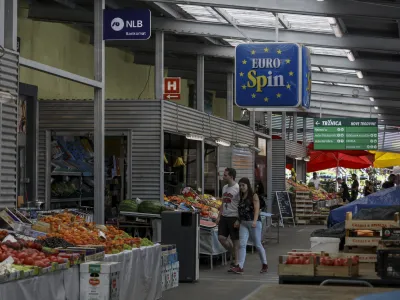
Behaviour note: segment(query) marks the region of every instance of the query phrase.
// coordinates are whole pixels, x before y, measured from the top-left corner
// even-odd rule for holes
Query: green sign
[[[314,118],[314,150],[378,150],[378,119],[351,118]]]

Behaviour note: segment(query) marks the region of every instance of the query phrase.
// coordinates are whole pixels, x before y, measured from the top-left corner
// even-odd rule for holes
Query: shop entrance
[[[94,168],[93,136],[91,133],[57,132],[52,132],[49,143],[50,145],[50,159],[49,168],[51,171],[48,179],[51,185],[50,194],[50,208],[53,209],[77,207],[93,207],[94,201],[94,176],[93,172]],[[118,206],[121,201],[129,197],[130,190],[127,154],[129,150],[130,140],[130,134],[126,132],[106,132],[105,141],[105,204],[106,216],[116,215]]]

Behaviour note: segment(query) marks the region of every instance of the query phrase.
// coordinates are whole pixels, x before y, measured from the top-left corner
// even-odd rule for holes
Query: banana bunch
[[[185,162],[184,164],[182,157],[178,157],[175,162],[173,166],[174,167],[178,167],[185,166]]]
[[[168,164],[168,161],[164,152],[164,163],[167,164]]]

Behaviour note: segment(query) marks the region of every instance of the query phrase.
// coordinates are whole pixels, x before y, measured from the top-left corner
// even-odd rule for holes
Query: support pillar
[[[293,138],[294,142],[297,142],[297,112],[294,112],[293,115]]]
[[[18,14],[17,16],[18,6],[18,0],[3,0],[4,4],[4,16],[2,17],[0,11],[0,20],[4,19],[4,47],[13,51],[17,51],[17,22]],[[0,10],[1,12],[1,7]],[[1,41],[0,44],[1,46]]]
[[[197,72],[196,93],[197,97],[196,98],[197,110],[204,112],[204,68],[205,66],[204,55],[197,55]],[[203,195],[204,193],[204,140],[197,143],[196,159],[197,163],[196,173],[197,183],[197,187],[201,189]],[[203,135],[204,133],[204,123],[203,125]]]
[[[5,33],[5,1],[7,0],[0,0],[0,46],[3,47],[4,47]]]
[[[234,86],[234,73],[230,72],[227,75],[227,120],[232,121],[233,121],[233,108],[234,98],[233,94]]]
[[[272,205],[274,197],[272,190],[272,142],[272,112],[268,112],[267,115],[267,123],[268,133],[271,137],[270,139],[267,139],[267,147],[266,151],[267,161],[267,191],[268,199],[267,208],[267,212],[272,213]]]
[[[255,111],[250,111],[249,125],[254,131],[255,129],[255,123],[256,115]]]
[[[286,140],[287,135],[286,128],[286,112],[282,112],[281,125],[282,131],[281,129],[282,133],[282,140]]]
[[[103,35],[103,10],[105,7],[105,0],[94,1],[94,74],[95,80],[102,82],[102,87],[98,88],[95,88],[94,95],[94,221],[98,224],[104,224],[105,220],[105,171],[104,167],[105,157],[104,150],[105,128],[105,93],[104,89],[105,73],[105,53]]]
[[[156,42],[155,61],[155,98],[159,100],[163,100],[164,82],[164,32],[162,31],[157,31],[156,34],[155,38]]]
[[[160,186],[160,202],[163,203],[164,199],[163,194],[164,196],[164,129],[163,124],[164,108],[163,103],[164,81],[164,31],[157,31],[155,37],[156,48],[155,55],[155,91],[155,98],[161,101],[161,113],[160,144],[160,180],[159,178]]]
[[[303,117],[303,145],[306,146],[307,142],[307,117]]]

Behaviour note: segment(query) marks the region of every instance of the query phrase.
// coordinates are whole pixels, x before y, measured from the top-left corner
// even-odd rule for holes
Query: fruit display
[[[136,201],[134,200],[124,200],[120,203],[119,208],[120,211],[133,212],[138,212],[138,205]]]
[[[303,264],[307,264],[305,265],[312,264],[316,261],[317,257],[317,254],[311,253],[305,253],[303,254],[289,255],[286,260],[285,264],[296,264],[294,265]]]
[[[310,199],[315,200],[313,201],[325,200],[329,200],[336,199],[336,193],[329,193],[324,190],[325,189],[319,188],[318,190],[316,189],[312,186],[310,187],[303,184],[297,183],[290,179],[289,178],[286,182],[286,190],[290,192],[294,193],[298,191],[310,192]]]
[[[44,247],[53,248],[60,248],[58,247],[65,248],[71,247],[75,246],[73,244],[68,242],[61,238],[57,237],[50,237],[48,238],[44,238],[41,240],[37,240],[37,244],[38,243]]]
[[[106,254],[113,254],[134,248],[139,248],[141,245],[141,238],[132,238],[129,234],[110,225],[104,226],[97,226],[93,223],[87,223],[82,217],[74,215],[66,211],[62,213],[50,216],[43,217],[40,221],[50,224],[50,230],[45,237],[39,237],[40,243],[44,245],[56,246],[58,245],[62,247],[67,243],[76,246],[104,246]]]
[[[347,266],[351,263],[354,267],[355,266],[359,263],[359,259],[358,256],[354,256],[350,258],[352,259],[346,258],[337,258],[325,257],[321,257],[319,263],[324,266]]]
[[[160,203],[160,201],[154,201],[146,200],[148,201],[143,201],[139,204],[138,208],[138,212],[143,213],[155,214],[159,214],[166,209],[165,206]]]

